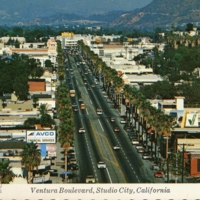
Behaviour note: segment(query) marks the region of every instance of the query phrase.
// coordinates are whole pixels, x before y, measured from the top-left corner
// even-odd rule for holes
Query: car
[[[70,158],[68,162],[70,164],[77,164],[77,162],[75,158]]]
[[[114,148],[112,149],[116,150],[120,150],[122,148],[118,145],[116,145],[112,147]]]
[[[72,152],[67,154],[67,158],[75,158],[75,152]]]
[[[68,149],[67,153],[74,153],[76,151],[72,148]]]
[[[111,99],[109,98],[106,99],[107,103],[111,103]]]
[[[89,88],[88,86],[87,90],[91,90],[90,86]]]
[[[157,171],[154,173],[154,177],[158,178],[162,178],[163,176],[162,172],[161,171]]]
[[[79,98],[79,102],[83,102],[83,99],[81,98]]]
[[[105,169],[106,167],[106,166],[105,162],[101,161],[100,160],[97,164],[98,169]]]
[[[90,86],[94,88],[96,86],[93,84]]]
[[[122,124],[126,124],[127,122],[127,121],[123,119],[124,120],[120,120],[121,125]]]
[[[113,104],[110,105],[111,108],[115,108],[115,105]]]
[[[81,133],[85,133],[85,129],[83,127],[79,128],[79,131],[77,132]]]
[[[136,145],[135,146],[136,149],[143,148],[143,147],[140,143]]]
[[[119,132],[121,130],[117,127],[114,127],[114,132]]]
[[[142,158],[145,160],[150,159],[150,154],[148,152],[144,152],[142,155]]]
[[[72,109],[75,111],[78,111],[78,106],[76,106]]]
[[[86,183],[95,183],[95,179],[93,175],[88,175],[86,178]]]
[[[72,163],[68,165],[68,169],[74,170],[78,170],[79,169],[77,164],[76,163]]]
[[[108,97],[108,95],[102,95],[105,96],[103,97],[107,99]]]
[[[156,164],[152,164],[150,167],[151,170],[159,170],[159,166]]]
[[[144,153],[145,151],[146,150],[142,147],[143,148],[138,148],[137,151],[139,153]]]
[[[111,117],[110,120],[111,122],[115,122],[115,118],[113,117]]]
[[[131,142],[134,146],[135,145],[139,144],[139,141],[136,139],[132,139]]]
[[[73,102],[72,107],[77,107],[77,105],[78,104],[74,103]]]

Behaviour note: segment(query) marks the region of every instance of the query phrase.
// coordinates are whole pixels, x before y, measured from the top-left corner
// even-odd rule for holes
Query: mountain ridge
[[[164,26],[172,24],[177,24],[195,22],[200,22],[200,1],[198,0],[153,0],[152,2],[137,11],[128,12],[126,15],[120,16],[120,17],[109,24],[110,27],[138,28],[139,29],[144,28],[154,28],[160,26]]]

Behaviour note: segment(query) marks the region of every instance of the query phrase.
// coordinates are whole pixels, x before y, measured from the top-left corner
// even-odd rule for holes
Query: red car
[[[163,176],[162,172],[160,171],[156,171],[154,174],[155,177],[158,178],[162,178]]]

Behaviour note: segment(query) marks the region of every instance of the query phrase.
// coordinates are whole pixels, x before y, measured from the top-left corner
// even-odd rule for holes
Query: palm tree
[[[41,156],[40,151],[41,150],[37,149],[37,145],[35,143],[31,142],[32,143],[26,143],[26,144],[23,149],[22,154],[21,153],[22,158],[21,162],[24,167],[25,165],[25,167],[28,172],[28,181],[29,185],[31,183],[32,173],[35,168],[38,169],[38,165],[39,167],[41,160]]]
[[[14,176],[13,172],[9,169],[12,167],[9,167],[9,160],[5,159],[3,160],[1,160],[0,163],[0,183],[7,184],[11,181],[12,181],[12,180]]]
[[[47,113],[47,105],[45,104],[40,104],[39,111],[40,111],[40,115],[48,114]]]

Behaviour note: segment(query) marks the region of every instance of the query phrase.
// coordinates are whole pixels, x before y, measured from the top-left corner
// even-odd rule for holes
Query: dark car
[[[72,163],[68,165],[68,169],[74,170],[78,170],[79,169],[77,164],[73,163]]]

